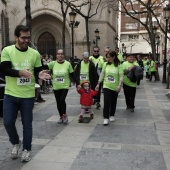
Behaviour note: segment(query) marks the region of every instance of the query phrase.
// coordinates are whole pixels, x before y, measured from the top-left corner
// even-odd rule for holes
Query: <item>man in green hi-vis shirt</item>
[[[4,115],[3,114],[4,125],[9,137],[9,139],[13,146],[11,153],[11,158],[16,159],[19,154],[19,150],[21,145],[15,124],[17,116],[19,110],[21,114],[21,119],[23,127],[23,142],[22,140],[23,147],[22,151],[21,160],[27,162],[31,159],[30,155],[32,139],[32,128],[33,112],[35,93],[35,76],[41,79],[46,81],[46,80],[51,78],[49,74],[46,73],[46,71],[42,71],[42,67],[40,58],[40,54],[35,50],[29,47],[28,45],[30,41],[30,32],[29,28],[23,25],[18,25],[15,29],[14,34],[16,42],[15,45],[8,46],[3,49],[1,56],[1,66],[2,70],[6,76],[6,82],[3,111]]]
[[[136,66],[139,66],[137,62],[135,62],[135,58],[132,54],[128,54],[130,55],[127,55],[127,61],[124,62],[123,65],[124,76],[123,81],[123,86],[125,98],[127,108],[125,109],[132,111],[130,112],[134,112],[135,104],[134,106],[135,100],[136,91],[137,81],[136,82],[132,82],[127,76],[128,73],[134,69],[135,69]]]

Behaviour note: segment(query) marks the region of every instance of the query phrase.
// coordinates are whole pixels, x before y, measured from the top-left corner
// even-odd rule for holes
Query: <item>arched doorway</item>
[[[38,39],[37,47],[39,52],[41,53],[39,54],[45,54],[52,55],[54,60],[55,56],[56,56],[56,42],[54,37],[51,33],[47,32],[44,32],[43,35],[42,33]]]

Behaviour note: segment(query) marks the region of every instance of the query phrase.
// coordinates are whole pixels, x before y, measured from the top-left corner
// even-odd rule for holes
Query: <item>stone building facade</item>
[[[56,0],[30,0],[31,8],[32,25],[31,36],[31,41],[33,46],[41,53],[46,53],[55,56],[57,49],[62,48],[62,30],[63,16],[62,16],[60,3]],[[0,48],[6,45],[13,44],[15,40],[14,37],[14,30],[17,24],[21,24],[26,25],[26,14],[25,10],[26,0],[1,0],[0,3],[1,20],[0,24]],[[101,49],[101,54],[103,54],[103,50],[105,46],[111,46],[113,50],[115,47],[115,36],[117,33],[117,13],[107,7],[105,8],[101,5],[96,15],[89,19],[89,34],[91,45],[91,50],[94,45],[92,40],[95,40],[95,34],[94,32],[97,28],[99,31],[100,40],[98,41],[98,45]],[[74,50],[75,55],[81,58],[81,54],[85,51],[87,51],[86,42],[86,38],[85,21],[78,13],[75,20],[80,21],[78,28],[74,28]],[[69,16],[67,13],[65,38],[66,42],[66,56],[67,58],[71,57],[71,29],[69,26]],[[95,11],[95,6],[91,9]]]

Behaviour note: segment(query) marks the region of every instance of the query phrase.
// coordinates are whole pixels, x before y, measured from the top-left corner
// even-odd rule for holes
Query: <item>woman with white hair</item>
[[[98,78],[97,73],[95,66],[93,62],[89,60],[89,54],[88,52],[84,52],[82,55],[83,59],[79,61],[75,68],[74,72],[75,76],[76,79],[79,85],[84,81],[86,81],[90,82],[91,86],[91,89],[94,90],[95,90],[95,88],[97,84],[98,81],[97,76]],[[93,115],[91,115],[91,119],[93,119]]]

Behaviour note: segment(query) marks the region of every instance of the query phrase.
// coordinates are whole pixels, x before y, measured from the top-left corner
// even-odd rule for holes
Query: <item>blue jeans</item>
[[[20,110],[23,129],[23,149],[31,150],[32,136],[32,127],[33,113],[34,101],[34,97],[32,98],[20,98],[8,95],[6,95],[4,96],[3,107],[3,113],[4,113],[3,117],[4,121],[4,125],[9,137],[10,142],[14,145],[19,143],[19,138],[15,124],[17,117],[18,110],[19,112]]]

